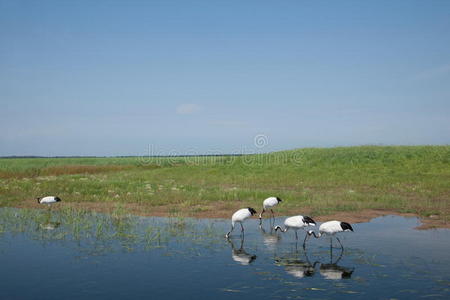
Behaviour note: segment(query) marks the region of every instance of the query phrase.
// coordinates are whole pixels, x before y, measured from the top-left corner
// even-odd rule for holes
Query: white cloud
[[[182,104],[178,106],[177,105],[176,112],[178,114],[184,115],[189,114],[193,114],[198,112],[202,109],[201,108],[199,105],[195,104]]]

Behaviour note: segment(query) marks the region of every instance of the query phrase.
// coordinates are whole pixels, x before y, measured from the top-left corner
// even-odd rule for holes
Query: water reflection
[[[346,243],[346,251],[330,249],[326,240],[315,240],[304,250],[293,241],[276,234],[269,220],[261,228],[256,220],[250,220],[245,240],[237,237],[224,241],[223,233],[229,226],[228,220],[208,220],[181,218],[140,218],[117,212],[111,215],[90,213],[68,209],[54,212],[50,215],[44,211],[8,209],[2,208],[0,212],[0,280],[3,284],[0,294],[0,299],[33,298],[35,290],[22,288],[17,284],[39,285],[44,299],[54,294],[55,287],[61,287],[59,293],[67,292],[64,298],[91,298],[100,294],[106,298],[129,295],[135,298],[143,298],[151,294],[156,298],[182,299],[195,297],[214,297],[223,298],[244,297],[248,299],[276,298],[304,298],[347,299],[350,293],[371,298],[406,298],[437,295],[448,299],[449,267],[448,245],[450,236],[449,230],[415,231],[416,220],[397,217],[386,218],[358,225],[359,229]],[[37,282],[44,268],[49,281]],[[177,288],[173,289],[171,282],[177,282]],[[47,268],[56,264],[59,268]]]
[[[232,248],[232,259],[236,262],[240,263],[242,265],[248,265],[256,260],[257,256],[247,253],[243,247],[244,243],[244,238],[240,238],[240,247],[237,249],[231,239],[227,239],[230,244]]]
[[[341,259],[343,255],[343,251],[341,251],[339,255],[333,263],[333,255],[331,251],[330,256],[330,263],[325,263],[318,260],[311,264],[307,251],[303,251],[303,255],[297,250],[292,253],[287,255],[275,258],[274,263],[278,266],[283,266],[286,272],[287,273],[297,278],[312,277],[317,273],[317,266],[319,266],[319,272],[322,277],[326,279],[338,280],[341,279],[350,279],[355,269],[354,267],[346,267],[338,265],[338,263]]]
[[[335,261],[333,263],[333,253],[334,252],[330,251],[330,263],[321,263],[320,268],[320,273],[325,279],[334,280],[347,279],[351,278],[353,272],[354,272],[355,268],[353,267],[346,267],[338,265],[338,263],[341,259],[343,256],[344,251],[342,248],[339,255]]]
[[[297,278],[312,277],[316,272],[316,266],[319,262],[310,263],[310,262],[306,252],[304,252],[304,259],[300,259],[301,254],[297,250],[291,254],[289,254],[283,257],[279,257],[275,258],[275,265],[279,266],[283,266],[286,272],[287,273]]]
[[[281,236],[277,234],[274,229],[274,222],[270,222],[269,226],[269,230],[264,229],[263,224],[259,225],[259,229],[262,235],[264,245],[270,250],[275,250],[277,245],[281,240]]]
[[[39,227],[42,229],[47,230],[54,230],[60,226],[62,224],[59,222],[49,222],[40,224],[39,223]]]
[[[340,266],[336,264],[321,264],[320,267],[320,273],[325,279],[338,280],[343,279],[347,279],[351,278],[353,271],[354,273],[354,268],[351,268]]]

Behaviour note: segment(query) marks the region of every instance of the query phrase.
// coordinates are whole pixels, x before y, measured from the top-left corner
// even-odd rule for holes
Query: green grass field
[[[265,154],[237,156],[155,158],[128,157],[124,158],[34,158],[0,159],[0,206],[13,206],[24,207],[36,205],[35,197],[46,195],[57,195],[63,199],[63,203],[86,203],[104,205],[114,205],[118,203],[133,205],[138,213],[150,214],[154,211],[187,215],[201,214],[215,216],[224,211],[231,213],[238,207],[252,206],[260,211],[263,198],[275,195],[285,200],[278,209],[279,214],[307,213],[314,216],[330,214],[343,211],[356,213],[364,209],[382,209],[413,213],[426,217],[432,215],[446,222],[450,221],[450,146],[362,146],[360,147],[309,148]]]

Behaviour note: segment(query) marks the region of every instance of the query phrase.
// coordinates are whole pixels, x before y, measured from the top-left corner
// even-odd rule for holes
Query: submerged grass
[[[357,213],[365,209],[393,210],[402,213],[413,213],[426,217],[430,216],[446,222],[450,222],[450,146],[364,146],[359,147],[310,148],[264,154],[240,156],[185,157],[167,158],[58,158],[0,159],[0,206],[32,207],[37,205],[33,198],[48,194],[60,196],[63,200],[61,207],[71,204],[95,208],[108,207],[109,211],[114,210],[117,203],[137,214],[150,214],[191,216],[227,216],[235,209],[251,205],[259,210],[263,199],[274,194],[285,200],[278,210],[283,214],[308,213],[314,216],[345,212]]]
[[[56,211],[32,209],[0,208],[0,236],[6,233],[15,235],[24,234],[35,240],[45,243],[54,242],[76,242],[80,251],[89,255],[95,255],[119,250],[132,251],[136,249],[148,250],[155,248],[162,248],[169,253],[179,252],[178,247],[171,247],[171,243],[178,244],[185,239],[206,249],[210,249],[210,245],[223,241],[223,230],[216,229],[213,223],[203,227],[200,220],[180,218],[156,219],[143,219],[129,214],[122,206],[118,205],[112,214],[102,214],[91,211],[67,208]]]

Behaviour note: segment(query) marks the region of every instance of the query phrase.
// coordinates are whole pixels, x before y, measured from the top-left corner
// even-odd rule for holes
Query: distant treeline
[[[4,159],[37,158],[135,158],[144,157],[142,156],[131,155],[127,156],[31,156],[16,156],[12,155],[14,156],[0,156],[0,159]],[[190,154],[186,154],[184,155],[152,155],[150,156],[144,155],[145,157],[154,158],[159,158],[190,157],[211,157],[234,156],[242,156],[246,154],[194,154],[188,155]]]

